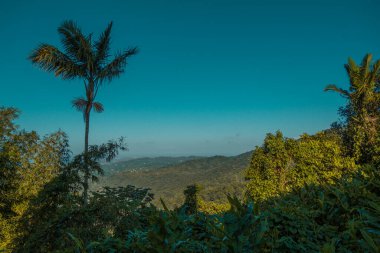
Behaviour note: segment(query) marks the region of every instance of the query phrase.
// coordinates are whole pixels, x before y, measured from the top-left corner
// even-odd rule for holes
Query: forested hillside
[[[169,166],[178,164],[187,161],[196,159],[201,157],[193,156],[183,156],[181,157],[155,157],[151,158],[149,157],[137,158],[102,164],[102,167],[106,175],[111,175],[123,171],[137,171],[141,170],[143,171],[153,169],[161,168]]]
[[[164,200],[167,206],[171,208],[182,205],[184,199],[183,192],[188,185],[197,184],[201,187],[200,195],[206,200],[221,203],[226,203],[227,199],[226,194],[230,193],[242,197],[245,185],[244,178],[244,170],[248,167],[252,151],[233,157],[218,156],[203,158],[187,158],[189,161],[178,163],[180,161],[185,160],[185,158],[170,159],[170,161],[175,161],[177,164],[156,168],[156,165],[141,167],[141,169],[131,169],[132,165],[138,162],[151,164],[148,162],[156,159],[143,159],[120,162],[115,165],[119,167],[118,172],[101,178],[99,182],[93,185],[94,189],[105,186],[114,187],[129,185],[134,185],[139,187],[150,188],[155,197],[153,201],[154,204],[161,207],[160,198]],[[106,169],[111,168],[112,164],[106,167]]]

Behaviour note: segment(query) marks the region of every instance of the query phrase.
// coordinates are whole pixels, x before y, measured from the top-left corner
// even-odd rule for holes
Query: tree
[[[116,54],[112,60],[109,60],[110,54],[110,45],[112,22],[111,22],[97,40],[93,41],[92,34],[84,35],[79,27],[72,21],[65,21],[58,29],[64,50],[62,51],[56,47],[48,44],[42,44],[34,50],[30,56],[30,60],[39,67],[49,72],[54,72],[55,76],[59,76],[64,79],[81,79],[84,81],[85,93],[85,97],[81,97],[77,98],[72,101],[74,107],[79,111],[83,113],[85,124],[85,138],[84,153],[87,154],[89,146],[88,142],[91,110],[100,113],[105,109],[100,102],[95,101],[99,88],[106,82],[111,82],[114,78],[118,77],[123,73],[129,57],[137,54],[137,48],[132,48]],[[89,168],[85,176],[85,185],[83,193],[83,197],[84,203],[87,203],[88,197],[88,181],[90,177]]]
[[[17,110],[12,108],[4,108],[0,107],[0,229],[0,251],[4,248],[9,248],[12,241],[23,233],[17,231],[20,221],[31,205],[31,200],[37,196],[46,183],[51,182],[57,175],[59,169],[68,157],[68,155],[65,151],[67,148],[67,139],[64,133],[59,132],[46,136],[41,139],[36,132],[27,132],[19,129],[14,123],[19,114]]]
[[[352,58],[348,58],[348,64],[344,65],[347,72],[350,82],[348,91],[331,84],[325,87],[325,91],[333,91],[338,93],[348,100],[346,107],[340,109],[340,114],[345,118],[347,143],[350,150],[350,155],[354,156],[359,163],[371,162],[375,155],[375,149],[379,140],[379,116],[380,96],[379,92],[380,84],[380,59],[372,65],[372,54],[367,54],[363,59],[361,65],[357,65]]]
[[[340,145],[341,141],[338,135],[330,131],[320,132],[314,135],[303,134],[299,139],[285,138],[279,130],[276,134],[267,134],[264,143],[261,147],[257,147],[253,152],[251,163],[245,174],[246,180],[250,180],[247,184],[247,194],[255,200],[260,201],[268,199],[304,186],[304,185],[332,183],[335,178],[339,178],[348,172],[354,172],[357,168],[354,162],[353,158],[345,156]]]
[[[14,239],[14,247],[12,252],[74,252],[73,244],[69,238],[69,233],[77,236],[85,243],[95,240],[104,239],[110,236],[119,236],[124,239],[128,231],[146,226],[149,212],[154,212],[155,208],[150,205],[153,196],[148,189],[131,186],[113,188],[107,187],[89,195],[89,203],[85,206],[78,193],[83,189],[83,170],[85,162],[84,154],[79,154],[72,159],[64,166],[60,168],[56,177],[45,185],[35,198],[31,200],[31,204],[23,216],[18,228],[19,236]],[[116,157],[118,152],[126,148],[122,138],[116,141],[110,141],[101,145],[89,145],[87,165],[90,169],[91,177],[96,180],[96,175],[103,173],[100,165],[104,160],[109,161]]]

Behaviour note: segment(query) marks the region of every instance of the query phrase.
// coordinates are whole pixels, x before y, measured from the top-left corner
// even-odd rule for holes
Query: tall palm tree
[[[64,79],[83,79],[85,91],[85,96],[77,98],[72,101],[74,107],[79,111],[83,113],[85,124],[85,137],[84,154],[88,153],[89,144],[88,144],[90,120],[90,114],[93,109],[96,112],[100,113],[104,110],[103,105],[99,102],[95,101],[99,88],[106,82],[111,82],[114,78],[118,77],[123,73],[129,57],[137,54],[137,48],[132,48],[118,53],[110,60],[110,38],[112,26],[112,21],[101,34],[98,39],[94,41],[91,34],[85,36],[79,27],[72,21],[65,21],[58,29],[63,47],[63,52],[54,46],[47,44],[42,44],[33,51],[29,58],[35,64],[44,70],[50,72],[54,72],[55,76],[59,76]],[[91,174],[88,167],[84,176],[84,183],[83,200],[86,205],[88,196],[88,182]]]
[[[378,133],[380,96],[379,90],[380,88],[380,60],[379,60],[372,64],[372,54],[367,54],[363,59],[361,65],[357,65],[353,59],[349,57],[348,64],[345,64],[345,68],[349,78],[350,84],[348,91],[331,84],[325,87],[325,91],[333,91],[338,93],[347,99],[348,99],[348,105],[344,111],[348,126],[354,129],[352,139],[356,155],[360,157],[361,150],[363,146],[373,146],[376,141]]]

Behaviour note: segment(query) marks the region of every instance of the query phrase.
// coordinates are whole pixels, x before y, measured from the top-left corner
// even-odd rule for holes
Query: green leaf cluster
[[[357,168],[353,158],[346,156],[341,146],[341,140],[340,136],[331,131],[320,132],[314,135],[303,134],[299,139],[285,138],[282,133],[279,131],[274,134],[267,134],[263,145],[254,150],[249,168],[246,169],[247,191],[247,195],[257,201],[262,201],[275,196],[279,196],[282,193],[291,191],[309,184],[332,183],[335,178],[339,178],[346,173],[355,171]]]

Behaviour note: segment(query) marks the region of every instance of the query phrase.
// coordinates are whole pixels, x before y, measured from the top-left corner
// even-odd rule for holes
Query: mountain
[[[198,156],[193,156],[171,157],[162,157],[156,157],[152,158],[148,157],[132,159],[110,163],[103,164],[102,166],[104,170],[106,175],[111,175],[118,172],[123,171],[147,170],[160,168],[174,165],[191,160],[202,158]]]
[[[206,200],[222,203],[226,202],[226,193],[235,194],[242,197],[244,186],[244,171],[249,164],[252,152],[248,152],[237,156],[225,157],[227,156],[217,156],[201,158],[184,158],[179,159],[166,157],[165,159],[157,158],[144,158],[135,160],[125,161],[116,165],[109,165],[108,169],[113,168],[114,173],[108,175],[100,179],[98,183],[94,184],[92,188],[96,189],[103,186],[118,187],[116,186],[134,185],[138,187],[143,187],[150,188],[155,195],[154,203],[159,206],[161,205],[159,199],[162,198],[167,206],[171,208],[181,205],[184,199],[183,192],[187,185],[196,183],[202,186],[201,196]],[[170,162],[169,161],[176,163],[165,166],[159,167],[155,165],[163,165]],[[183,159],[187,161],[179,162]]]

